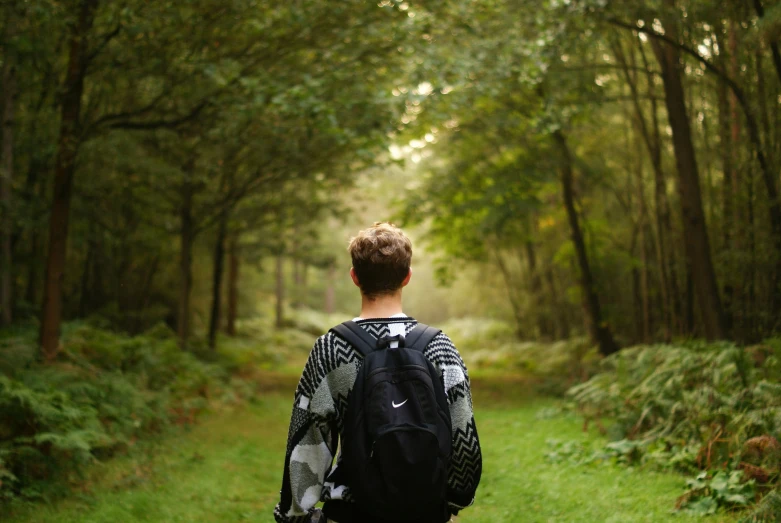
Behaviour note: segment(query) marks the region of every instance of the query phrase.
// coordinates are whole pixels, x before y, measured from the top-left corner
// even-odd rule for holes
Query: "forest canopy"
[[[219,328],[233,333],[242,308],[242,266],[257,272],[259,260],[274,260],[280,304],[286,277],[302,296],[307,283],[328,287],[343,247],[322,225],[348,215],[362,191],[387,190],[372,220],[394,217],[400,225],[415,225],[445,282],[474,269],[493,275],[483,293],[498,293],[521,339],[563,339],[584,332],[608,355],[626,344],[690,337],[754,342],[777,332],[781,301],[781,207],[779,200],[781,54],[777,38],[781,9],[775,2],[488,0],[450,5],[427,1],[261,2],[249,1],[135,2],[17,0],[5,3],[2,13],[2,206],[0,304],[2,323],[39,321],[42,359],[56,358],[62,320],[99,317],[121,331],[140,332],[161,321],[176,329],[183,347],[195,336],[214,346]],[[360,180],[390,178],[404,183],[367,185]]]

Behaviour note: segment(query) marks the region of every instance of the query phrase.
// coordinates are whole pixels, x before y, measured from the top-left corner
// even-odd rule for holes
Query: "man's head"
[[[410,267],[412,252],[412,248],[410,240],[400,229],[389,223],[383,222],[377,222],[373,226],[359,232],[350,242],[348,250],[352,259],[353,268],[351,272],[354,281],[360,288],[362,293],[366,298],[375,299],[382,296],[394,294],[408,283],[411,274]]]

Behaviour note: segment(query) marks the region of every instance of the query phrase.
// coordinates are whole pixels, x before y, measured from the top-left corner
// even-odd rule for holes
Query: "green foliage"
[[[50,504],[37,504],[11,511],[7,523],[104,523],[112,520],[127,523],[167,523],[177,521],[216,523],[248,521],[268,523],[277,500],[290,412],[291,393],[296,381],[292,376],[278,392],[265,394],[256,403],[210,415],[191,430],[161,439],[151,460],[129,455],[106,464],[90,480],[89,492]],[[547,400],[520,398],[505,391],[505,401],[500,407],[483,397],[476,399],[479,431],[484,454],[484,473],[475,503],[457,517],[460,523],[505,523],[519,519],[519,513],[527,514],[521,519],[532,522],[563,521],[574,523],[670,521],[669,504],[682,482],[677,475],[666,473],[643,473],[612,465],[582,471],[562,463],[541,463],[541,452],[551,435],[581,441],[588,448],[601,442],[595,433],[584,434],[577,417],[568,414],[540,419],[540,412],[560,411],[558,405]],[[680,513],[674,519],[680,523],[699,521],[695,515]],[[734,521],[727,514],[720,523]]]
[[[739,521],[741,523],[778,523],[781,519],[781,490],[777,489],[765,495],[749,515]]]
[[[740,471],[734,471],[730,473],[719,471],[712,475],[707,472],[700,473],[696,478],[687,480],[686,484],[689,490],[678,500],[677,508],[699,515],[707,515],[714,514],[720,508],[732,509],[737,508],[745,508],[753,501],[756,491],[754,480],[745,481]]]
[[[588,379],[598,368],[599,358],[596,348],[584,338],[577,338],[555,342],[543,342],[519,341],[510,324],[506,322],[481,318],[460,318],[441,325],[442,329],[453,339],[472,374],[515,374],[534,379],[538,392],[561,396],[570,386]]]
[[[83,324],[71,324],[65,330],[64,348],[58,361],[44,366],[30,362],[0,374],[0,499],[47,497],[58,490],[58,486],[80,475],[86,465],[124,450],[140,438],[163,431],[172,424],[189,424],[215,399],[225,398],[227,390],[232,387],[228,372],[248,363],[231,364],[230,355],[225,355],[222,362],[208,363],[179,348],[172,332],[162,325],[136,337],[124,336]],[[0,361],[14,360],[9,353],[24,345],[34,346],[32,339],[22,337],[3,343]]]
[[[764,344],[744,349],[730,344],[693,342],[686,344],[662,346],[642,346],[626,349],[604,360],[602,371],[587,382],[572,388],[569,392],[586,418],[598,422],[602,417],[613,421],[610,434],[619,440],[608,445],[605,451],[624,456],[627,463],[650,463],[691,473],[705,469],[727,470],[732,472],[703,473],[689,483],[690,491],[682,498],[681,507],[708,514],[717,508],[749,504],[755,491],[754,484],[771,485],[778,480],[781,460],[781,376],[778,366],[780,354],[778,340],[770,340]]]

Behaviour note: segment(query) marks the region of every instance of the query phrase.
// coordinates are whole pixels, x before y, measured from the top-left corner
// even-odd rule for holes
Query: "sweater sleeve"
[[[469,377],[466,367],[453,342],[442,332],[432,342],[426,350],[426,355],[440,370],[449,405],[452,424],[452,453],[448,477],[448,487],[447,500],[451,510],[454,514],[473,503],[482,470],[482,455],[474,416]]]
[[[338,436],[335,406],[330,394],[321,386],[325,380],[325,373],[322,361],[327,342],[325,336],[318,339],[309,357],[296,390],[288,436],[280,500],[273,511],[276,523],[307,523],[321,495],[324,479],[330,470],[337,446]]]

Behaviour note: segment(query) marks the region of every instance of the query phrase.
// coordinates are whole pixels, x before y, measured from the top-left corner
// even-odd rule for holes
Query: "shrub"
[[[37,364],[25,354],[35,354],[33,332],[0,343],[0,362],[6,362],[0,375],[0,499],[43,497],[63,481],[80,474],[86,464],[124,449],[134,440],[163,430],[172,423],[190,423],[208,404],[209,397],[227,398],[226,389],[230,386],[230,375],[225,365],[203,361],[191,353],[178,348],[173,332],[161,325],[140,336],[129,337],[80,323],[67,325],[63,337],[63,350],[57,361],[46,365]],[[20,350],[23,356],[9,354]]]
[[[520,374],[534,379],[537,383],[538,392],[558,396],[564,394],[568,388],[587,379],[597,370],[600,357],[596,348],[585,338],[576,338],[553,342],[519,341],[511,325],[502,321],[476,318],[462,318],[442,326],[443,330],[452,338],[471,371]]]
[[[734,484],[748,485],[756,482],[759,495],[778,481],[781,465],[781,345],[777,339],[761,345],[744,349],[731,344],[694,342],[678,345],[642,346],[626,349],[602,361],[602,371],[588,381],[570,389],[569,393],[587,420],[611,419],[614,425],[610,431],[619,442],[612,443],[613,451],[631,447],[636,461],[649,462],[691,473],[709,469],[735,471],[730,473],[700,473],[680,503],[681,507],[696,506],[698,511],[708,511],[715,506],[738,506],[739,496],[749,496],[748,486],[745,491]]]

